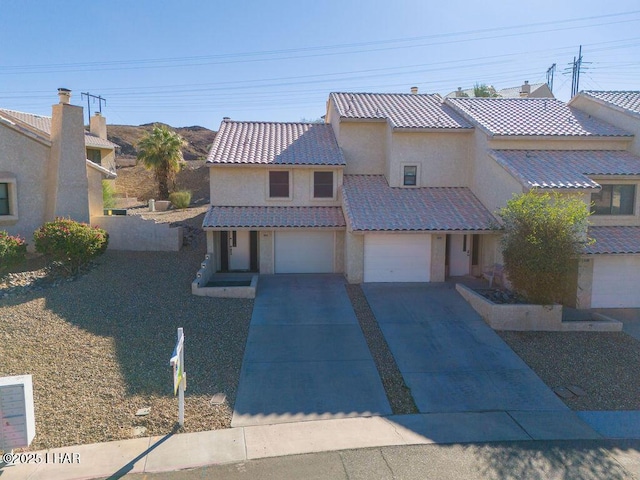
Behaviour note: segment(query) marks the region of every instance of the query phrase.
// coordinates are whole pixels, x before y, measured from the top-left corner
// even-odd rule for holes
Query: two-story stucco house
[[[115,145],[106,139],[106,123],[104,117],[97,117],[91,121],[91,132],[84,131],[83,108],[69,104],[71,91],[59,88],[59,103],[52,106],[52,117],[42,116],[0,108],[0,229],[8,231],[11,235],[19,235],[29,240],[37,228],[56,217],[66,217],[88,223],[91,216],[103,215],[102,189],[102,179],[115,177]]]
[[[441,282],[451,276],[478,275],[488,266],[501,261],[494,212],[515,194],[536,188],[581,194],[586,202],[596,204],[591,235],[598,241],[584,256],[575,275],[575,302],[581,308],[598,307],[640,306],[640,283],[636,279],[640,257],[640,204],[636,193],[640,174],[640,158],[633,149],[635,129],[551,98],[450,98],[414,93],[406,94],[331,93],[327,103],[326,125],[223,121],[209,157],[212,205],[203,223],[217,271],[249,270],[264,273],[343,272],[348,282]]]

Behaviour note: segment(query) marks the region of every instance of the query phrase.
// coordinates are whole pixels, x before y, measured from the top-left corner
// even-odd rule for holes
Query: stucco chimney
[[[51,142],[50,155],[47,170],[47,179],[45,221],[50,221],[57,217],[69,217],[80,222],[89,222],[88,183],[87,174],[83,108],[69,104],[71,93],[69,89],[59,89],[58,94],[61,102],[52,106],[51,135]]]
[[[520,96],[523,97],[527,97],[530,95],[531,91],[531,86],[530,86],[528,81],[524,81],[524,83],[521,87]]]
[[[71,90],[64,88],[58,88],[58,92],[59,102],[61,104],[70,104]]]
[[[418,88],[417,86],[413,86],[412,88],[411,86],[411,93],[415,95],[416,94],[418,94]]]
[[[107,139],[107,129],[106,118],[102,116],[100,112],[96,112],[93,117],[90,118],[90,132],[102,139]]]

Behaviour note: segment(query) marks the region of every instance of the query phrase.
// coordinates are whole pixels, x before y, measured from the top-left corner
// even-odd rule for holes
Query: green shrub
[[[531,303],[542,304],[560,303],[566,294],[570,283],[569,279],[577,269],[577,261],[584,250],[584,246],[592,242],[587,237],[589,210],[587,205],[579,196],[542,193],[532,190],[524,194],[516,195],[498,213],[504,223],[504,234],[502,238],[502,250],[506,271],[514,289]]]
[[[55,221],[47,223],[34,232],[35,247],[36,251],[45,255],[55,262],[59,263],[68,274],[74,274],[78,272],[79,268],[87,264],[94,258],[104,253],[108,245],[108,234],[105,230],[69,219],[57,218]]]
[[[11,236],[5,231],[0,231],[0,275],[2,275],[10,269],[26,260],[27,243],[18,236]]]
[[[191,200],[191,192],[187,190],[179,191],[174,192],[169,195],[169,199],[175,208],[181,209],[189,207]]]
[[[112,209],[116,207],[115,193],[115,189],[110,181],[106,180],[102,180],[103,209]]]

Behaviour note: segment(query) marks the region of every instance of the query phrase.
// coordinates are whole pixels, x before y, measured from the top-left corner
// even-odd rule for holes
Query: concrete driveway
[[[376,368],[344,287],[344,278],[340,275],[261,275],[259,281],[231,426],[240,426],[346,417],[392,414]]]
[[[364,284],[362,288],[407,384],[410,388],[417,406],[421,413],[503,411],[568,411],[568,408],[502,340],[463,299],[450,284]]]

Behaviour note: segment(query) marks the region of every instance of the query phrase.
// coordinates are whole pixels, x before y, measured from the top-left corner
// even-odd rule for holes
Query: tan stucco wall
[[[430,282],[441,282],[445,281],[446,240],[446,234],[433,234],[431,237],[431,247],[430,276]]]
[[[88,196],[90,217],[103,215],[103,206],[102,183],[103,175],[98,171],[93,168],[87,166],[86,168],[88,180]]]
[[[614,125],[626,131],[635,135],[629,147],[629,151],[640,156],[640,115],[636,114],[622,112],[612,107],[607,106],[583,96],[579,95],[572,99],[570,105],[604,121]]]
[[[586,309],[591,308],[591,302],[593,279],[593,257],[589,256],[585,256],[580,259],[578,266],[577,291],[576,294],[576,307],[580,309]]]
[[[345,272],[345,236],[346,232],[344,230],[340,231],[335,231],[335,243],[334,247],[335,263],[335,272],[341,273]]]
[[[68,104],[57,104],[52,106],[51,137],[51,145],[46,187],[47,191],[46,218],[50,220],[56,217],[69,217],[75,220],[89,223],[88,181],[86,170],[86,158],[84,125],[82,108]]]
[[[320,166],[311,168],[303,167],[288,168],[260,166],[211,166],[210,171],[210,203],[214,206],[340,206],[340,187],[342,183],[342,168],[328,168]],[[268,199],[268,183],[269,171],[275,170],[290,170],[290,191],[292,195],[292,199]],[[335,199],[313,199],[313,171],[334,171],[334,179]]]
[[[444,133],[419,131],[411,132],[393,131],[391,138],[388,175],[389,186],[403,186],[403,165],[418,165],[418,187],[463,187],[469,185],[471,176],[470,159],[470,149],[473,137],[470,132],[461,133],[453,132]]]
[[[388,126],[386,122],[379,121],[375,122],[359,122],[343,121],[340,125],[338,141],[346,161],[345,174],[384,174],[386,170],[386,153],[387,149],[386,142]]]
[[[114,250],[149,251],[179,251],[183,243],[183,232],[182,227],[171,227],[165,223],[157,223],[153,220],[132,215],[130,216],[97,216],[91,218],[91,224],[107,230],[109,234],[109,249]]]
[[[493,213],[511,199],[514,193],[523,193],[523,186],[492,158],[488,154],[489,147],[486,135],[477,129],[474,133],[474,142],[472,176],[470,187],[473,192],[488,210]]]
[[[7,221],[0,215],[0,229],[8,231],[12,235],[21,235],[29,244],[33,244],[33,232],[44,223],[46,167],[49,151],[49,147],[26,136],[8,127],[0,125],[0,171],[8,173],[15,177],[16,183],[18,216],[17,220]]]
[[[363,283],[364,267],[364,235],[357,235],[347,231],[345,234],[345,267],[344,271],[346,279],[350,283]]]
[[[274,267],[274,240],[275,236],[273,231],[258,231],[259,254],[259,272],[262,274],[273,274],[275,270]]]

